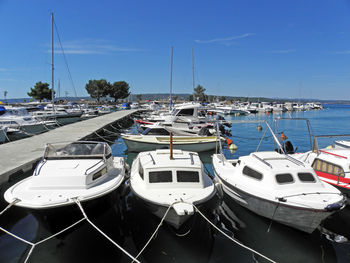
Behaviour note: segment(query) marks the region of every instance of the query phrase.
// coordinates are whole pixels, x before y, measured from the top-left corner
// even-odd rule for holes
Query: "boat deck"
[[[44,149],[46,143],[68,142],[81,140],[89,136],[107,126],[125,117],[137,112],[137,110],[125,110],[123,111],[119,111],[104,115],[91,119],[78,122],[57,128],[47,132],[24,139],[7,143],[0,145],[0,151],[1,155],[0,162],[0,184],[7,182],[10,176],[17,173],[23,174],[22,173],[32,169],[34,164],[42,157]]]

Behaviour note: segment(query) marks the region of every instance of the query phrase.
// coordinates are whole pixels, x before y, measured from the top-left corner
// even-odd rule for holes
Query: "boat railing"
[[[193,165],[194,164],[193,153],[189,153],[191,161],[191,165]]]
[[[272,165],[263,159],[254,154],[251,155],[263,163],[268,166],[272,169],[273,168]]]
[[[89,170],[90,170],[102,162],[105,163],[105,161],[106,160],[102,159],[101,160],[90,167],[86,169],[85,174],[86,175],[87,175]]]
[[[152,155],[151,154],[150,152],[149,155],[150,156],[153,163],[154,166],[156,164],[154,159]]]

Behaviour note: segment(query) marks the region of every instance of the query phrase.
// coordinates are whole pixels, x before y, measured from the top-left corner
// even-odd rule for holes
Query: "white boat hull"
[[[143,141],[143,142],[139,141],[131,140],[127,138],[123,137],[123,139],[129,151],[133,152],[137,152],[150,151],[158,149],[166,149],[170,147],[170,146],[169,142],[147,142]],[[189,143],[173,142],[173,148],[176,149],[180,149],[184,151],[188,151],[201,152],[214,150],[216,147],[216,141],[206,141],[204,142],[197,142]]]
[[[320,224],[323,220],[336,211],[329,212],[324,210],[309,209],[298,207],[291,206],[283,204],[283,202],[276,202],[269,200],[263,199],[258,197],[242,191],[220,180],[221,181],[224,193],[235,200],[239,204],[253,212],[259,215],[300,230],[308,233],[312,233]]]

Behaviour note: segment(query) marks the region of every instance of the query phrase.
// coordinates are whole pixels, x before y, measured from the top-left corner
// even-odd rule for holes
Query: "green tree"
[[[193,100],[193,95],[191,95],[193,94],[189,95],[188,99],[189,101],[193,101],[194,99]]]
[[[138,94],[136,95],[137,101],[141,101],[142,99],[142,94]]]
[[[195,89],[194,87],[194,91],[193,95],[195,100],[204,101],[206,96],[205,94],[205,90],[207,90],[200,85],[198,85]]]
[[[52,91],[49,87],[49,84],[47,83],[42,83],[40,80],[39,83],[38,81],[32,89],[31,87],[31,91],[27,93],[28,95],[36,100],[39,100],[40,102],[44,99],[51,100],[52,98]]]
[[[7,91],[4,91],[4,97],[6,103],[6,99],[8,92]]]
[[[176,95],[174,96],[173,97],[173,104],[176,104],[177,99],[178,101],[178,96]]]
[[[104,79],[97,80],[93,79],[95,80],[89,80],[85,87],[88,93],[91,97],[92,98],[96,98],[98,102],[100,102],[100,98],[104,97],[109,94],[108,93],[108,92],[111,86],[111,84]]]
[[[114,98],[115,102],[119,99],[123,99],[127,98],[130,94],[129,90],[130,88],[128,83],[124,81],[117,81],[112,84],[108,90],[108,95],[112,98]]]

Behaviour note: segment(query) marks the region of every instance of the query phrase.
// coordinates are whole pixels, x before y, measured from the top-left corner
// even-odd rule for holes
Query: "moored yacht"
[[[134,159],[131,170],[130,182],[132,191],[140,201],[144,203],[149,211],[161,219],[171,205],[172,206],[164,220],[176,228],[180,228],[182,224],[195,214],[194,204],[198,209],[211,209],[215,208],[216,201],[216,189],[212,181],[204,170],[204,167],[197,153],[178,150],[171,151],[168,149],[146,152],[142,152]]]
[[[302,162],[292,158],[292,157],[272,151],[270,152],[257,152],[231,160],[226,159],[223,154],[215,154],[212,161],[215,174],[222,186],[223,192],[244,207],[259,215],[300,230],[309,233],[313,232],[325,218],[344,207],[346,200],[339,190],[329,184],[320,181],[313,169]]]
[[[32,176],[26,178],[9,188],[4,195],[5,200],[10,203],[17,199],[18,201],[15,205],[27,209],[35,215],[51,230],[56,231],[62,229],[83,216],[74,199],[78,199],[86,210],[88,216],[93,215],[102,208],[109,207],[116,201],[113,198],[117,195],[125,176],[125,170],[124,159],[121,157],[113,157],[111,149],[106,143],[98,142],[76,142],[69,144],[47,144],[42,159],[38,164]]]

